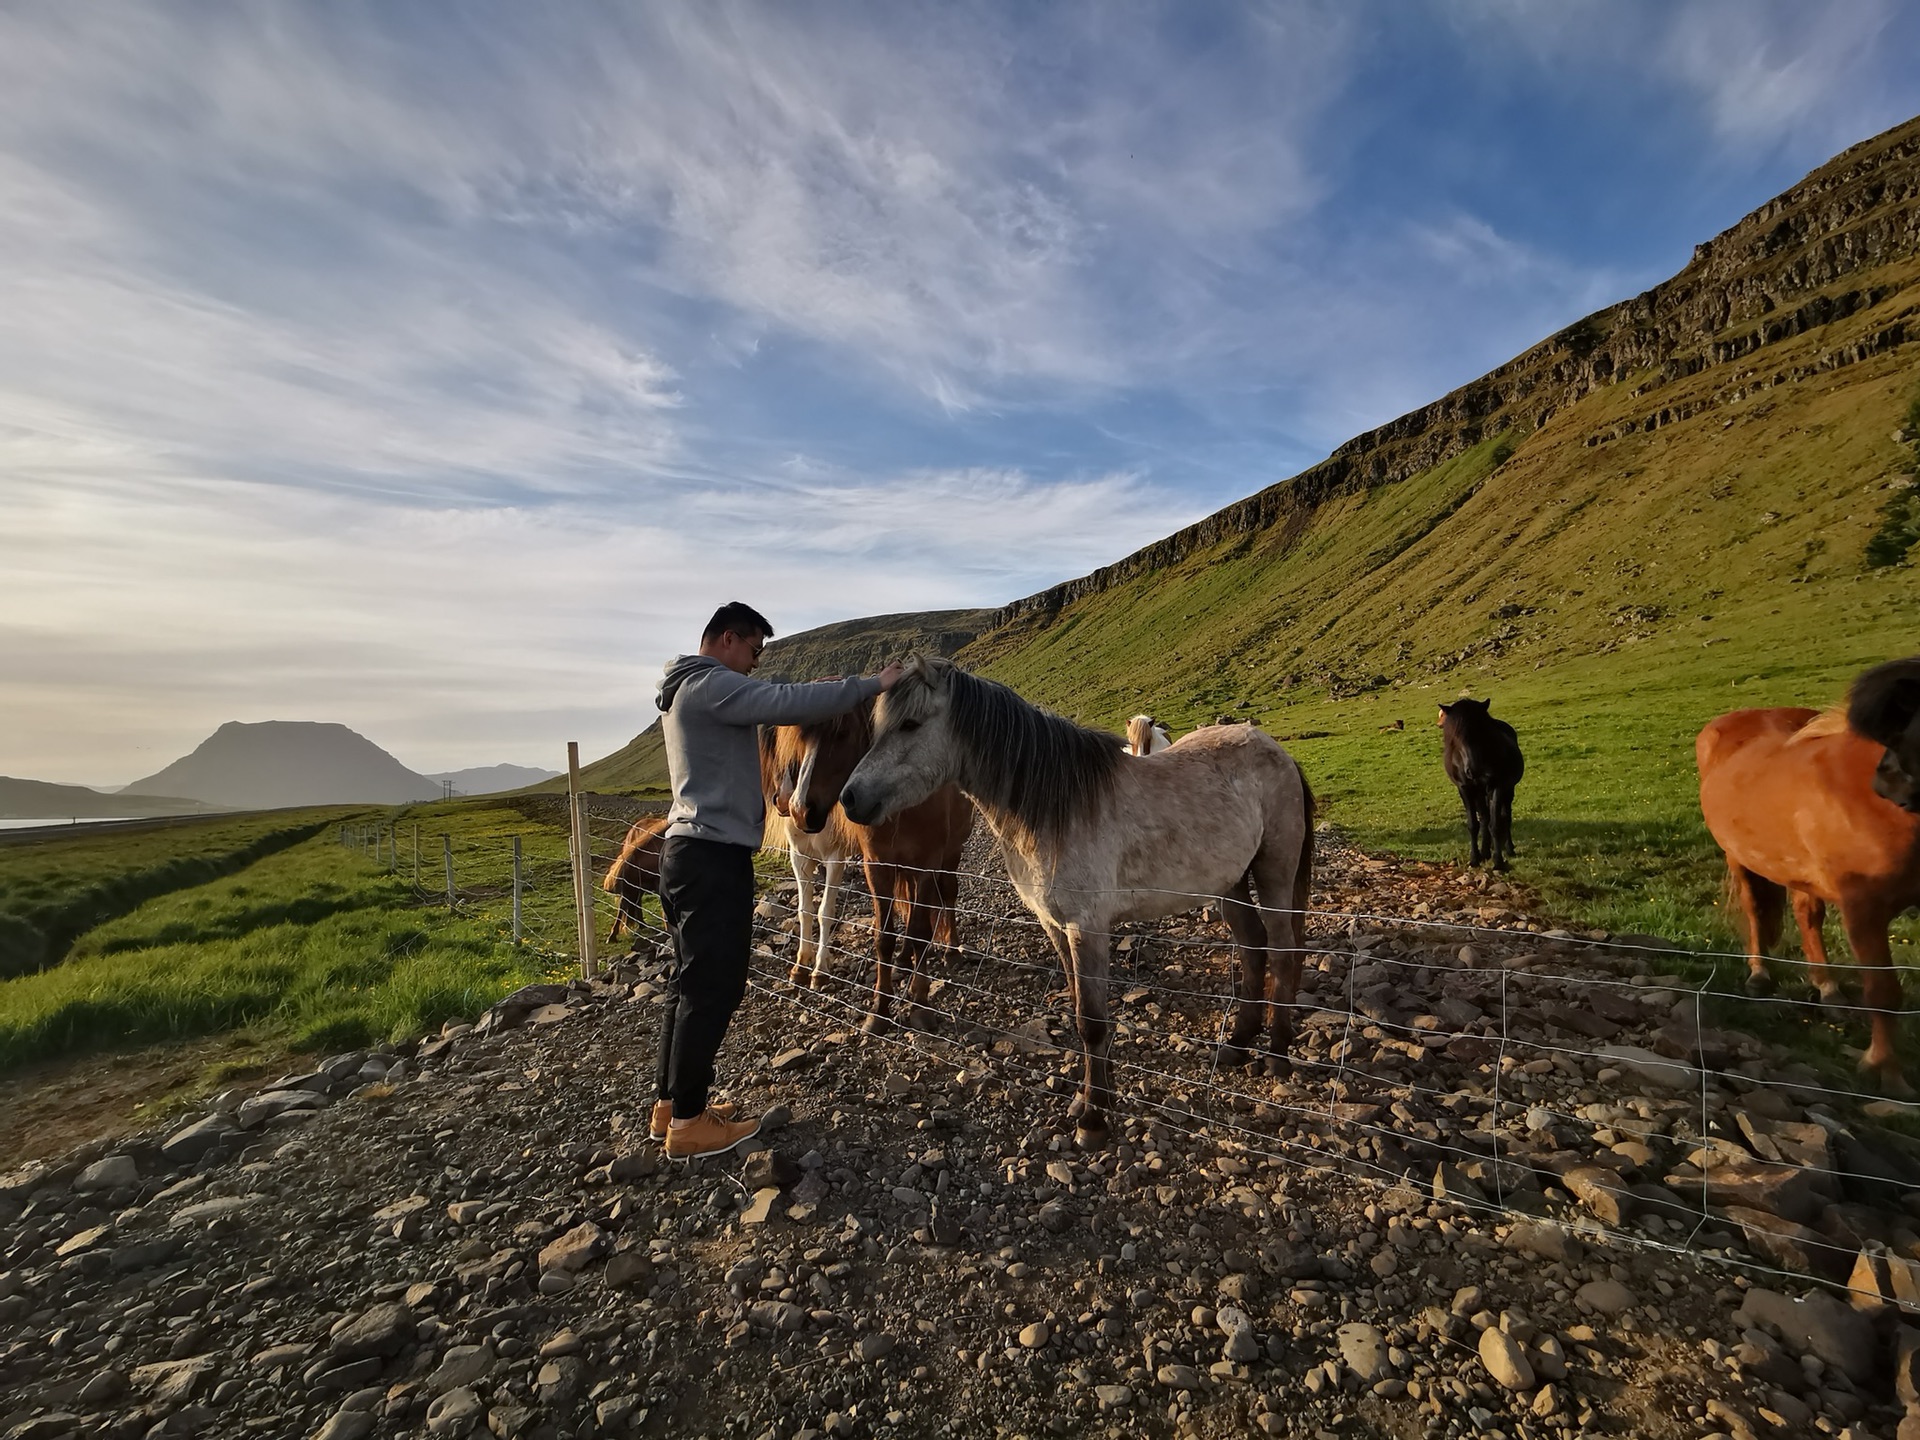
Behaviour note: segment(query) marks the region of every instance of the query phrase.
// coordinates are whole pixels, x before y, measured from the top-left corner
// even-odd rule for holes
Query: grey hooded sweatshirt
[[[771,684],[740,675],[710,656],[681,655],[668,664],[657,692],[673,792],[668,836],[684,836],[759,848],[766,822],[756,725],[797,724],[823,720],[845,712],[880,693],[880,682],[869,677],[797,684]]]

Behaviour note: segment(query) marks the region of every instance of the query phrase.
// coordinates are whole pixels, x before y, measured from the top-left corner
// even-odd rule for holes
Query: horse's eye
[[[900,729],[906,732],[914,731],[921,727],[923,722],[917,719],[902,722]]]

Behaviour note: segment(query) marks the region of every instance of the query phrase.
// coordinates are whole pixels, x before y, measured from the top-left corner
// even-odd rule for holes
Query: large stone
[[[1703,1157],[1707,1162],[1704,1185],[1707,1204],[1717,1207],[1739,1207],[1763,1211],[1796,1224],[1807,1224],[1817,1218],[1827,1202],[1816,1185],[1817,1172],[1793,1166],[1756,1161],[1744,1163],[1717,1154]],[[1696,1201],[1701,1193],[1702,1180],[1698,1177],[1668,1176],[1668,1184]]]
[[[1576,1293],[1576,1300],[1582,1305],[1598,1313],[1609,1316],[1620,1313],[1636,1303],[1633,1293],[1624,1285],[1611,1279],[1599,1279],[1581,1286]]]
[[[428,1434],[461,1436],[470,1433],[482,1416],[484,1408],[475,1391],[465,1388],[455,1388],[439,1396],[430,1405],[424,1417]]]
[[[172,1165],[191,1164],[199,1160],[216,1147],[226,1143],[238,1133],[230,1119],[217,1114],[203,1117],[170,1134],[161,1147],[163,1157]]]
[[[203,1355],[138,1366],[131,1374],[132,1387],[155,1405],[170,1406],[184,1405],[211,1384],[217,1372],[215,1360],[210,1356]]]
[[[1734,1319],[1743,1325],[1764,1328],[1775,1332],[1798,1354],[1814,1354],[1826,1364],[1840,1369],[1858,1385],[1873,1378],[1877,1348],[1874,1326],[1867,1317],[1823,1291],[1814,1291],[1797,1300],[1780,1293],[1756,1287],[1748,1292]]]
[[[619,1252],[610,1258],[605,1269],[605,1280],[608,1285],[617,1289],[642,1285],[652,1280],[653,1266],[648,1256],[637,1250]]]
[[[1576,1166],[1568,1169],[1560,1178],[1563,1184],[1588,1211],[1605,1224],[1616,1227],[1623,1225],[1632,1218],[1638,1204],[1631,1192],[1631,1187],[1616,1171],[1600,1166]]]
[[[121,1154],[107,1157],[87,1166],[73,1181],[73,1190],[81,1194],[109,1191],[133,1186],[138,1183],[140,1176],[139,1166],[132,1156]]]
[[[329,1335],[329,1355],[336,1364],[377,1357],[391,1357],[413,1341],[416,1331],[416,1322],[412,1310],[396,1301],[374,1306],[358,1315],[347,1317],[335,1325]]]
[[[1565,1226],[1549,1221],[1528,1221],[1515,1222],[1507,1237],[1508,1246],[1519,1253],[1552,1262],[1574,1263],[1578,1261],[1582,1253],[1580,1242]]]
[[[781,1199],[781,1191],[776,1187],[771,1186],[761,1189],[754,1195],[748,1207],[741,1215],[739,1223],[743,1226],[764,1226],[772,1220],[775,1206]]]
[[[1339,1327],[1336,1336],[1342,1362],[1365,1385],[1369,1386],[1387,1376],[1389,1368],[1388,1347],[1383,1333],[1375,1327],[1361,1322],[1350,1322]]]
[[[1478,1350],[1480,1360],[1494,1380],[1507,1389],[1515,1391],[1530,1389],[1535,1383],[1534,1373],[1521,1344],[1496,1326],[1490,1326],[1481,1332]]]
[[[252,1129],[280,1115],[297,1110],[316,1110],[330,1103],[329,1097],[321,1091],[289,1089],[266,1092],[241,1103],[234,1117],[242,1129]]]
[[[1764,1211],[1733,1205],[1726,1208],[1727,1218],[1739,1227],[1749,1247],[1782,1267],[1802,1273],[1837,1278],[1848,1269],[1848,1253],[1814,1230]]]
[[[312,1440],[364,1440],[375,1428],[376,1418],[369,1410],[343,1408],[334,1414],[314,1433]]]
[[[496,1361],[490,1347],[483,1345],[463,1345],[450,1348],[439,1365],[425,1381],[426,1389],[433,1395],[442,1395],[459,1388],[472,1386],[490,1373]]]
[[[539,1268],[542,1272],[559,1271],[570,1274],[576,1273],[606,1253],[609,1244],[607,1234],[590,1221],[583,1221],[543,1248],[539,1255]]]
[[[1698,1094],[1702,1081],[1701,1070],[1684,1061],[1662,1056],[1651,1050],[1634,1046],[1609,1044],[1597,1047],[1596,1055],[1651,1087],[1670,1092],[1674,1091]]]

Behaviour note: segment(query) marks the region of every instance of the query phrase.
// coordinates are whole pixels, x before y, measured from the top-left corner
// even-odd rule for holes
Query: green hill
[[[1530,762],[1517,805],[1522,877],[1563,911],[1613,926],[1729,940],[1716,917],[1717,864],[1694,807],[1691,737],[1711,715],[1747,705],[1828,702],[1868,663],[1920,648],[1920,581],[1905,555],[1920,529],[1912,411],[1920,386],[1920,120],[1854,147],[1704,245],[1674,279],[1568,327],[1490,374],[1341,447],[1326,460],[1102,570],[1004,607],[956,658],[1069,715],[1114,728],[1143,708],[1183,730],[1223,713],[1260,719],[1296,749],[1333,817],[1373,844],[1440,856],[1464,850],[1457,803],[1439,768],[1432,702],[1472,688],[1519,728]],[[640,783],[664,780],[645,736],[603,764]],[[884,634],[890,616],[834,628]]]

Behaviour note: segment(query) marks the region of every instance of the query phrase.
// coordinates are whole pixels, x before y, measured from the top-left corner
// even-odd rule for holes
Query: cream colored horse
[[[950,783],[960,786],[999,838],[1013,883],[1050,938],[1066,972],[1085,1058],[1085,1081],[1070,1110],[1083,1144],[1103,1143],[1113,1099],[1108,998],[1110,938],[1117,924],[1222,904],[1241,956],[1236,1010],[1220,1054],[1226,1063],[1245,1062],[1266,1013],[1270,1069],[1283,1070],[1291,1036],[1311,876],[1313,796],[1296,763],[1272,738],[1255,726],[1202,727],[1160,754],[1128,762],[1119,738],[1036,709],[1006,687],[964,673],[945,660],[917,657],[877,708],[875,739],[841,792],[841,808],[855,823],[872,824]]]
[[[1141,714],[1130,718],[1126,731],[1126,749],[1131,756],[1140,757],[1158,753],[1171,747],[1172,741],[1169,731],[1150,715]]]
[[[769,803],[762,848],[786,850],[796,879],[799,938],[789,982],[812,989],[819,987],[821,959],[831,948],[847,862],[861,858],[859,834],[836,808],[818,833],[808,833],[787,814],[796,774],[795,758],[784,752],[780,730],[764,726],[760,732],[762,779]]]

